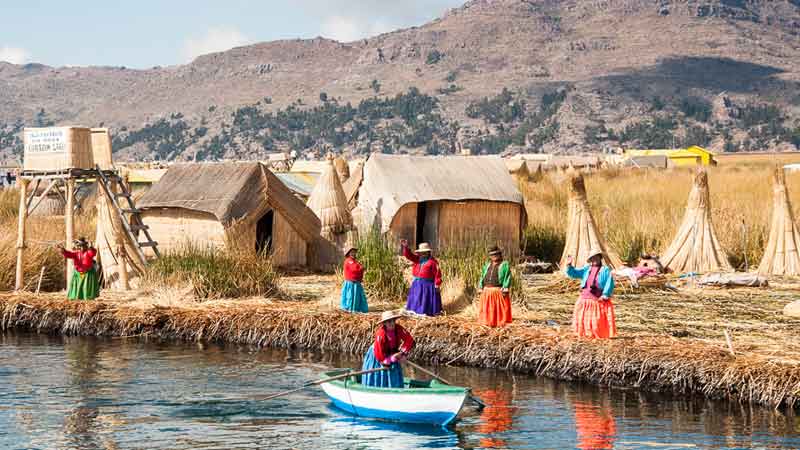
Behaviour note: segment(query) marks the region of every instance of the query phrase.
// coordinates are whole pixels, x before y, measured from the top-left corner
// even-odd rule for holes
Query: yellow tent
[[[697,146],[692,146],[682,149],[664,149],[642,150],[625,150],[624,154],[629,157],[663,155],[667,156],[675,166],[687,166],[704,165],[702,166],[716,165],[716,161],[714,158],[714,153],[704,148]]]

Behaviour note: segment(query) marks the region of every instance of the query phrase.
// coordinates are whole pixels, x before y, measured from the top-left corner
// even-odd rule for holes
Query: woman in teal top
[[[487,251],[491,260],[484,265],[479,285],[481,295],[480,302],[479,322],[490,327],[501,327],[512,322],[510,290],[512,280],[509,262],[504,261],[502,252],[496,245]]]

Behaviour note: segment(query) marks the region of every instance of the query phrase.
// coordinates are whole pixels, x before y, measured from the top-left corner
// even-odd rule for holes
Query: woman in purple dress
[[[441,313],[442,305],[440,290],[442,278],[438,262],[432,255],[432,251],[430,245],[426,243],[421,243],[416,251],[410,251],[407,240],[401,240],[401,248],[403,256],[414,264],[412,273],[414,278],[408,296],[406,309],[422,315],[435,316]]]

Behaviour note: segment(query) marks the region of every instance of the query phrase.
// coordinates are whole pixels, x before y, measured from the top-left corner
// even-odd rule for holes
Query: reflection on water
[[[78,338],[55,339],[36,335],[0,335],[0,448],[51,449],[187,449],[202,448],[395,449],[412,448],[445,449],[502,448],[594,449],[685,448],[800,448],[799,425],[793,413],[700,399],[670,399],[656,395],[563,383],[499,371],[444,367],[441,375],[459,384],[471,386],[488,407],[481,411],[469,407],[452,430],[361,420],[345,415],[334,409],[319,388],[311,388],[288,397],[259,402],[258,397],[296,387],[332,367],[357,367],[361,362],[351,357],[214,345],[150,343],[129,339],[102,340]]]

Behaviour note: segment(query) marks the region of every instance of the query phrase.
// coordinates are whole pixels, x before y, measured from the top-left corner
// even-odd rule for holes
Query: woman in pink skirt
[[[603,265],[603,258],[602,251],[598,249],[592,249],[589,254],[588,264],[580,268],[574,268],[572,257],[567,258],[566,276],[581,279],[581,294],[575,305],[573,319],[573,327],[577,335],[581,337],[606,339],[617,336],[614,309],[611,299],[614,288],[614,281],[610,269]]]

